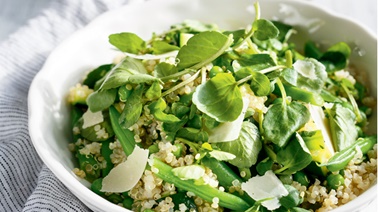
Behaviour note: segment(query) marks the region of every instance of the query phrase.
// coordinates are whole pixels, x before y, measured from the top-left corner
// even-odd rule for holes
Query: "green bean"
[[[168,165],[154,157],[152,171],[154,167],[156,170],[155,175],[160,178],[166,182],[173,184],[177,187],[191,192],[203,199],[209,202],[212,202],[214,197],[219,199],[219,205],[223,207],[228,208],[232,210],[244,211],[248,209],[251,205],[250,205],[239,197],[222,191],[208,185],[195,185],[193,180],[182,180],[178,177],[172,174],[172,167]]]
[[[110,106],[109,111],[111,124],[114,132],[118,139],[126,155],[128,156],[133,152],[135,145],[134,133],[127,129],[123,129],[119,123],[119,120],[120,114],[116,109],[114,106]]]
[[[340,186],[344,184],[344,177],[340,174],[332,174],[328,175],[326,180],[327,182],[327,187],[329,187],[331,189],[337,190]]]
[[[334,172],[338,171],[345,168],[348,164],[354,157],[354,156],[357,152],[356,148],[360,148],[361,152],[365,155],[369,150],[373,148],[374,144],[376,144],[377,140],[376,136],[368,136],[370,137],[361,138],[357,139],[357,140],[354,144],[347,148],[337,153],[329,159],[329,160],[326,164],[322,164],[319,166],[326,166],[329,171]]]
[[[239,182],[241,184],[244,180],[232,170],[231,169],[226,163],[222,161],[218,161],[217,159],[209,157],[205,157],[200,161],[206,166],[211,169],[213,173],[217,175],[217,179],[220,185],[225,188],[226,191],[229,191],[231,187],[235,186],[235,182]],[[242,195],[237,192],[234,194],[240,197],[244,200],[252,205],[253,203],[254,205],[254,200],[250,197],[249,197],[244,191]]]
[[[111,150],[109,146],[112,140],[110,139],[107,140],[102,142],[101,150],[101,154],[103,157],[106,163],[106,166],[104,167],[102,167],[102,177],[105,177],[110,171],[114,166],[114,165],[111,160],[111,157],[110,157],[113,152],[113,150]]]

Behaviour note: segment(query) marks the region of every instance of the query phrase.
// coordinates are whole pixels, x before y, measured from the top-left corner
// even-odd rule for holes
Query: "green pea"
[[[130,210],[132,209],[132,204],[133,206],[134,200],[132,198],[128,197],[124,199],[122,203],[124,207]]]
[[[200,115],[196,114],[194,114],[192,119],[191,119],[187,122],[187,126],[193,128],[197,129],[201,129],[202,125],[202,119]]]
[[[219,73],[223,73],[224,71],[221,67],[217,66],[213,66],[210,71],[209,74],[210,78],[211,78],[218,74]]]
[[[280,175],[279,178],[282,183],[285,184],[289,185],[292,184],[293,181],[292,176],[293,175]]]
[[[156,143],[148,147],[149,153],[151,154],[159,152],[158,143],[157,145]]]
[[[101,196],[103,196],[105,193],[101,191],[102,187],[102,181],[103,179],[101,178],[97,178],[99,179],[94,180],[92,184],[91,185],[90,189],[95,193]]]
[[[300,171],[296,172],[293,176],[293,180],[301,184],[302,185],[307,187],[308,186],[310,182],[307,176],[304,172]]]
[[[338,174],[332,174],[328,175],[326,180],[327,182],[327,187],[331,188],[329,189],[333,189],[337,190],[341,185],[344,185],[344,177],[342,175]]]

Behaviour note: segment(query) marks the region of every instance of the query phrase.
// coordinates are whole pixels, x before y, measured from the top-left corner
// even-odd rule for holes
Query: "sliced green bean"
[[[226,163],[222,161],[218,161],[217,159],[209,157],[205,157],[200,161],[206,166],[211,169],[213,173],[217,175],[217,179],[220,185],[225,188],[226,191],[229,191],[231,187],[235,186],[235,182],[239,182],[240,184],[245,181],[231,169]],[[245,191],[243,194],[239,194],[239,192],[235,192],[235,196],[236,195],[240,197],[244,200],[252,205],[253,205],[255,201],[250,197],[248,195]]]
[[[77,155],[79,162],[80,169],[84,171],[86,175],[85,178],[86,179],[90,182],[92,182],[101,176],[101,171],[100,166],[96,160],[91,154],[87,155],[80,154],[80,152],[78,152]]]
[[[110,171],[114,166],[114,164],[112,163],[110,155],[113,153],[113,149],[112,151],[109,146],[112,140],[110,139],[107,140],[102,142],[101,150],[101,154],[103,157],[106,163],[106,166],[104,167],[102,167],[102,177],[105,177]]]
[[[223,207],[231,209],[231,210],[244,211],[252,206],[239,197],[222,191],[208,185],[195,185],[193,180],[181,180],[178,176],[173,175],[172,171],[172,167],[168,165],[156,158],[154,158],[153,167],[158,170],[155,174],[160,178],[169,183],[173,184],[177,187],[191,192],[205,200],[212,203],[214,197],[219,199],[219,205]]]
[[[120,124],[119,121],[120,114],[114,106],[110,106],[109,111],[110,119],[113,130],[119,141],[126,155],[128,156],[133,152],[135,145],[134,133],[127,129],[123,129]]]
[[[356,139],[358,140],[352,145],[337,153],[329,159],[329,160],[326,164],[322,164],[318,166],[326,166],[329,171],[334,172],[338,171],[345,168],[348,164],[354,157],[357,152],[356,148],[360,148],[361,152],[365,155],[369,150],[373,148],[374,144],[376,144],[377,140],[376,136],[371,136],[369,137]]]

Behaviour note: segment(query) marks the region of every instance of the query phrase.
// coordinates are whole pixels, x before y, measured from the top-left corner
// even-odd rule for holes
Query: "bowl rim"
[[[76,31],[57,46],[52,52],[39,72],[38,72],[33,80],[29,89],[28,102],[28,127],[31,140],[39,156],[44,163],[65,186],[78,197],[75,189],[79,188],[81,193],[83,193],[79,199],[86,202],[84,203],[96,202],[100,203],[112,211],[130,211],[106,200],[93,192],[85,186],[71,174],[68,170],[61,166],[57,166],[49,157],[43,153],[43,151],[38,144],[38,134],[35,132],[38,131],[38,127],[33,125],[35,117],[33,101],[33,97],[38,94],[37,84],[42,75],[48,72],[48,66],[49,62],[54,55],[54,52],[73,40],[79,35],[97,24],[103,17],[115,12],[123,10],[126,8],[138,7],[145,4],[151,4],[151,2],[176,2],[173,0],[156,0],[152,1],[142,2],[140,1],[125,5],[119,8],[105,12],[97,17],[83,28]],[[276,0],[261,1],[260,4],[264,4],[268,2],[285,3],[300,5],[307,7],[313,7],[313,8],[323,12],[333,18],[341,19],[357,26],[374,40],[377,40],[377,36],[367,27],[365,25],[345,15],[332,11],[331,9],[322,7],[312,2],[296,0],[288,0],[284,1]],[[367,197],[372,195],[377,196],[376,189],[377,191],[377,183],[355,199],[364,204],[368,203]],[[341,211],[352,203],[350,202],[333,210],[334,211]]]

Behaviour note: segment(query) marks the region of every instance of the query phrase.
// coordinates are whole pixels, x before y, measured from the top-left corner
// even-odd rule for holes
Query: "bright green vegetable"
[[[360,138],[352,145],[335,154],[334,156],[330,158],[328,162],[324,164],[320,164],[320,166],[326,166],[329,171],[334,172],[338,171],[345,168],[348,163],[352,160],[354,156],[357,152],[356,148],[359,148],[363,154],[365,154],[377,143],[377,139],[376,136],[371,136],[364,138]]]
[[[342,175],[338,174],[332,174],[328,175],[326,180],[327,182],[327,187],[331,188],[329,189],[333,189],[337,190],[341,185],[344,185],[344,179]]]
[[[233,210],[240,210],[242,211],[247,209],[251,206],[242,199],[234,195],[224,192],[223,192],[208,185],[194,185],[193,180],[182,180],[176,176],[172,174],[172,167],[155,158],[152,167],[158,170],[155,174],[159,177],[165,181],[173,184],[177,187],[191,192],[195,194],[203,199],[207,201],[212,202],[213,198],[215,197],[219,198],[219,205]]]
[[[127,129],[123,129],[119,122],[119,119],[120,115],[117,110],[114,106],[109,107],[109,112],[111,124],[115,134],[120,142],[124,151],[126,155],[130,155],[133,152],[135,145],[134,133]]]

